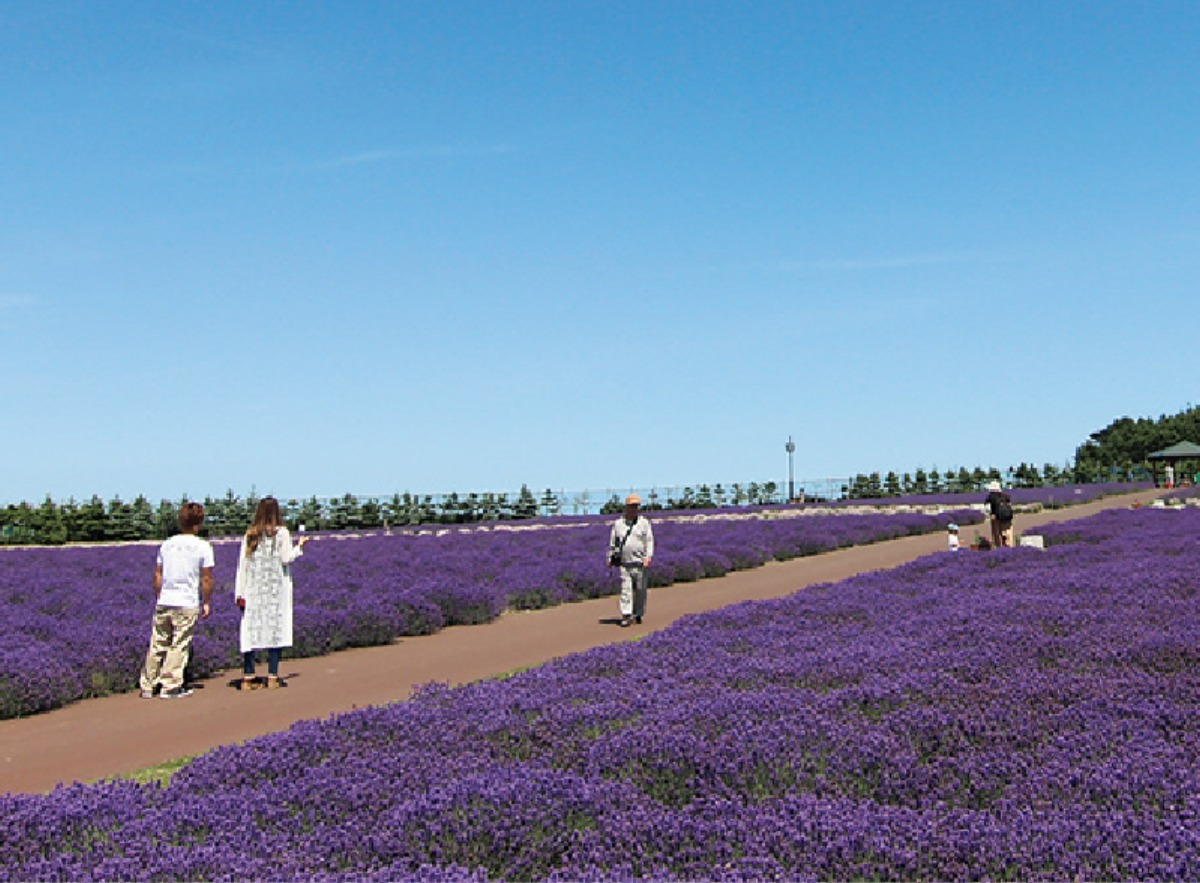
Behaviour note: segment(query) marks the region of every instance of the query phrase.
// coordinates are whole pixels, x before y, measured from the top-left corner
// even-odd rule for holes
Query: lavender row
[[[1124,494],[1150,489],[1154,486],[1152,482],[1134,482],[1130,483],[1104,483],[1005,489],[1016,505],[1023,506],[1039,506],[1052,509],[1084,504],[1105,497]],[[895,497],[849,499],[836,501],[824,505],[836,507],[848,507],[868,505],[895,506],[906,505],[934,505],[981,504],[986,492],[966,493],[942,493],[912,494]]]
[[[45,797],[0,797],[0,879],[681,879],[1021,879],[1196,879],[1200,874],[1200,735],[1193,724],[1200,709],[1200,598],[1194,576],[1200,561],[1200,511],[1110,513],[1074,525],[1079,542],[1050,548],[935,555],[899,569],[693,617],[644,640],[575,655],[514,678],[455,689],[428,687],[410,702],[297,725],[287,732],[212,752],[187,766],[167,788],[122,783],[65,788]]]
[[[428,634],[448,625],[486,623],[508,607],[535,608],[615,593],[616,577],[604,565],[608,521],[551,530],[450,532],[444,535],[383,535],[314,541],[296,565],[295,656],[321,655],[349,647],[385,644],[401,636]],[[27,715],[87,697],[133,689],[147,644],[155,545],[5,550],[0,558],[0,717]],[[848,516],[704,523],[662,522],[657,532],[660,552],[650,573],[654,585],[691,581],[829,549],[940,529],[948,519],[970,520],[970,513],[956,512],[943,518],[914,514]],[[236,664],[238,613],[233,604],[232,579],[237,543],[218,542],[216,600],[212,617],[201,625],[194,642],[196,674],[203,678]]]

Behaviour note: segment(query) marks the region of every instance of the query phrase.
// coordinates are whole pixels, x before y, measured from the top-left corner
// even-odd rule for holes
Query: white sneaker
[[[144,691],[144,690],[140,692],[140,699],[151,699],[155,697],[153,691]]]
[[[192,690],[184,688],[173,691],[165,691],[160,694],[159,699],[173,699],[186,697],[192,695]]]

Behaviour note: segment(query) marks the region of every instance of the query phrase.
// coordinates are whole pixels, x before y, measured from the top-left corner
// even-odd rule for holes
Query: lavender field
[[[1052,548],[932,555],[906,567],[689,618],[641,642],[587,651],[518,676],[451,690],[431,685],[409,702],[294,726],[291,731],[214,751],[185,767],[166,788],[121,782],[63,788],[43,797],[0,797],[0,879],[300,878],[373,879],[853,879],[1193,879],[1200,875],[1200,738],[1194,722],[1200,710],[1200,510],[1121,510],[1055,528],[1070,531]]]
[[[211,752],[182,769],[168,787],[120,783],[62,788],[48,796],[0,796],[0,879],[852,879],[1175,880],[1200,878],[1200,590],[1200,510],[1123,510],[1062,526],[1071,538],[1050,548],[933,555],[902,568],[806,590],[784,600],[742,604],[686,619],[641,641],[591,650],[518,676],[455,689],[429,686],[409,702],[297,725],[287,732]]]
[[[1005,488],[1017,507],[1032,507],[1052,509],[1080,505],[1103,497],[1128,493],[1153,487],[1151,482],[1128,482],[1124,483],[1100,483],[1077,485],[1050,486],[1031,488]],[[836,507],[856,507],[876,505],[891,506],[919,506],[936,505],[951,506],[967,503],[980,504],[986,492],[966,493],[944,493],[911,494],[895,497],[844,499],[821,505]]]
[[[484,623],[508,608],[536,608],[615,593],[616,576],[604,566],[609,518],[522,530],[447,530],[387,535],[317,537],[294,567],[296,590],[294,656],[320,655],[349,647],[384,644],[403,636],[429,634],[447,625]],[[84,698],[133,689],[146,650],[153,599],[151,580],[157,545],[139,545],[0,550],[0,718],[28,715]],[[942,516],[915,513],[821,516],[787,519],[754,518],[723,522],[661,520],[657,530],[659,550],[651,573],[652,585],[686,582],[841,547],[943,529],[947,520],[977,521],[979,515],[958,510]],[[218,541],[213,616],[199,628],[194,644],[196,673],[201,678],[238,664],[238,622],[232,587],[237,542]]]

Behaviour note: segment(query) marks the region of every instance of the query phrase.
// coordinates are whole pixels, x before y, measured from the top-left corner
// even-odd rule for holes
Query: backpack
[[[993,502],[992,507],[992,512],[997,521],[1006,522],[1012,521],[1014,514],[1010,498],[1007,494],[1001,493],[997,497]]]

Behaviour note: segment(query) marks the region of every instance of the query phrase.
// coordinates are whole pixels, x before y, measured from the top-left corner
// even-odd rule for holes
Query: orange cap
[[[635,494],[630,494],[625,500],[625,505],[640,505],[641,501],[640,497]]]

